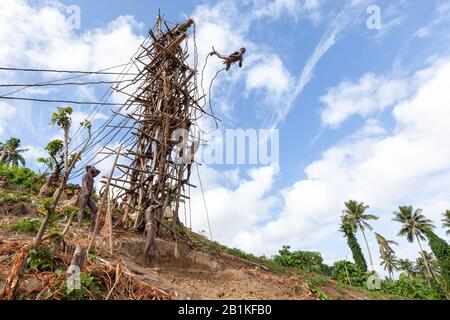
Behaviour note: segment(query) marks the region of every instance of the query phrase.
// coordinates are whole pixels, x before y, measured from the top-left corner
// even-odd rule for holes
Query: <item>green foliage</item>
[[[53,159],[49,157],[50,158],[43,158],[41,157],[36,159],[36,162],[41,163],[45,165],[49,168],[50,171],[54,171],[54,165],[55,167]]]
[[[326,264],[322,264],[321,269],[321,273],[325,276],[330,277],[332,276],[332,272],[333,270],[332,266],[330,266]]]
[[[363,254],[360,246],[355,235],[352,233],[347,235],[347,243],[352,253],[353,258],[355,263],[359,268],[360,269],[364,271],[367,271],[367,264]]]
[[[408,259],[399,259],[397,263],[397,266],[398,270],[405,272],[406,276],[411,277],[415,275],[416,269],[415,271],[416,266],[415,266],[414,262]]]
[[[282,266],[286,267],[290,267],[304,271],[311,272],[319,273],[320,274],[324,272],[324,267],[323,260],[319,252],[315,252],[303,251],[297,251],[291,252],[289,246],[283,246],[278,255],[274,256],[273,260]]]
[[[349,285],[356,287],[365,287],[370,273],[367,272],[361,269],[355,264],[345,260],[341,260],[334,263],[333,267],[332,278],[336,280],[341,283]]]
[[[47,246],[41,245],[37,250],[31,250],[28,256],[27,261],[27,271],[33,269],[37,270],[41,272],[50,271],[54,271],[54,260],[55,256],[53,251]]]
[[[440,300],[445,299],[445,293],[436,282],[431,282],[431,285],[429,285],[422,279],[415,277],[412,278],[407,276],[406,274],[401,274],[398,281],[389,281],[391,280],[381,282],[381,290],[383,293],[417,299],[426,300]]]
[[[416,265],[415,263],[418,273],[418,275],[423,277],[426,278],[432,278],[436,279],[439,275],[440,273],[440,269],[435,258],[433,253],[424,250],[420,252],[419,251],[419,256],[416,260]]]
[[[25,194],[20,194],[6,193],[0,192],[0,202],[11,204],[20,203],[31,203],[31,199],[29,195]]]
[[[63,154],[64,145],[62,141],[57,139],[56,140],[52,140],[44,149],[48,152],[49,156],[48,158],[39,158],[38,157],[37,162],[42,163],[48,166],[48,168],[52,171],[59,166],[59,162],[61,162],[62,152]]]
[[[48,144],[45,148],[45,150],[50,154],[48,155],[52,156],[56,157],[62,153],[64,146],[63,141],[59,140],[60,139],[57,139],[50,141]]]
[[[38,231],[40,227],[41,223],[40,219],[36,218],[23,218],[11,225],[10,224],[9,229],[13,231],[34,232],[33,233]]]
[[[446,235],[450,235],[450,210],[447,210],[443,213],[444,219],[442,219],[443,224],[443,228],[446,229]]]
[[[398,264],[398,260],[394,254],[390,251],[389,250],[385,250],[384,252],[383,250],[380,257],[381,261],[380,265],[384,266],[384,270],[387,270],[390,278],[392,279],[393,277],[393,271],[397,268]]]
[[[347,239],[347,243],[352,253],[353,259],[356,265],[363,271],[367,271],[367,264],[363,254],[360,246],[355,235],[356,226],[353,220],[349,217],[350,216],[346,214],[341,217],[340,231],[344,233],[344,235]]]
[[[42,204],[42,209],[45,209],[42,211],[48,212],[54,209],[55,207],[53,198],[47,198]]]
[[[80,289],[76,289],[65,285],[64,289],[65,299],[70,300],[83,300],[88,298],[88,294],[92,295],[92,296],[96,297],[100,296],[102,292],[101,287],[102,289],[102,283],[100,278],[94,274],[90,275],[80,271],[80,280],[81,284]]]
[[[412,206],[400,206],[398,212],[394,212],[394,216],[393,220],[402,224],[402,226],[397,236],[406,236],[409,242],[413,242],[414,238],[416,237],[422,240],[425,240],[423,234],[426,229],[431,229],[434,227],[431,221],[425,217],[422,213],[422,209],[418,209],[414,210]]]
[[[2,179],[6,177],[9,185],[17,187],[21,187],[31,191],[38,191],[45,181],[45,177],[37,174],[28,168],[23,168],[16,166],[8,166],[0,163],[0,178]]]
[[[329,298],[320,288],[318,288],[314,282],[307,279],[304,279],[303,282],[307,284],[309,289],[314,296],[320,300],[330,300],[330,296]],[[295,289],[294,287],[294,291],[295,293]]]
[[[69,165],[71,165],[75,162],[82,160],[82,157],[80,153],[79,152],[75,152],[71,154],[69,158]]]
[[[378,218],[377,216],[369,214],[365,214],[365,210],[366,210],[370,207],[362,202],[358,202],[354,200],[350,200],[345,203],[346,209],[342,212],[353,222],[354,232],[358,229],[362,231],[366,228],[370,230],[374,228],[366,221],[373,220],[377,220]]]
[[[389,252],[392,254],[394,254],[394,250],[392,249],[391,244],[398,245],[398,243],[392,240],[388,240],[386,239],[378,233],[374,232],[376,239],[379,246],[381,256],[387,252]]]
[[[446,241],[438,237],[431,229],[425,230],[425,234],[428,239],[429,245],[437,260],[437,264],[439,267],[441,276],[448,290],[450,290],[450,247]]]
[[[64,217],[69,217],[77,213],[78,212],[78,208],[77,207],[69,206],[68,207],[64,207],[63,212]]]
[[[86,119],[80,123],[81,126],[89,130],[92,128],[92,123],[87,119]]]
[[[21,144],[21,140],[16,138],[10,138],[4,143],[0,143],[0,163],[4,164],[8,166],[18,166],[20,162],[20,164],[24,166],[25,164],[25,158],[20,154],[29,150],[25,149],[19,149]]]
[[[213,245],[218,248],[231,255],[253,262],[266,266],[270,269],[269,270],[275,273],[280,273],[286,270],[286,268],[277,263],[272,259],[266,258],[268,257],[262,256],[258,257],[252,254],[244,252],[240,249],[236,248],[230,248],[223,245],[217,242],[213,242]]]
[[[362,202],[359,202],[354,200],[350,200],[344,203],[346,208],[343,213],[346,217],[346,219],[350,221],[351,228],[353,233],[356,233],[358,229],[361,231],[365,240],[366,238],[365,233],[365,229],[373,230],[373,227],[367,221],[373,220],[377,220],[378,218],[377,216],[364,213],[370,207]],[[373,268],[373,262],[371,256],[370,248],[368,245],[366,239],[366,244],[369,255],[370,261]],[[364,267],[359,257],[357,256],[359,265],[363,268]]]
[[[67,107],[63,108],[64,107],[58,107],[56,112],[52,114],[51,118],[52,120],[52,124],[56,125],[62,128],[63,129],[67,130],[70,128],[71,124],[71,120],[70,116],[73,112],[73,110],[71,107]]]

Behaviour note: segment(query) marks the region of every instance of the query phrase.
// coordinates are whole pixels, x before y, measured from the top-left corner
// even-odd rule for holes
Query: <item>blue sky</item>
[[[423,208],[426,215],[434,220],[441,235],[440,214],[450,206],[450,132],[445,123],[450,120],[449,92],[442,87],[449,83],[449,49],[450,5],[449,1],[281,0],[210,1],[134,1],[104,0],[31,1],[14,0],[0,4],[0,57],[3,66],[36,67],[96,70],[126,62],[153,23],[158,8],[170,21],[181,21],[187,16],[193,16],[197,25],[197,41],[201,66],[212,45],[222,51],[231,52],[244,45],[248,48],[242,69],[233,68],[226,74],[222,73],[214,84],[213,107],[222,120],[221,128],[278,128],[280,133],[280,166],[213,165],[201,167],[214,238],[227,244],[260,254],[274,254],[284,243],[301,250],[320,250],[328,263],[350,255],[344,239],[336,230],[344,200],[353,197],[370,205],[369,211],[382,217],[374,226],[376,231],[401,243],[397,256],[417,257],[418,247],[395,237],[399,226],[389,220],[399,204],[411,204]],[[0,141],[16,135],[29,148],[28,165],[39,170],[34,161],[48,140],[61,134],[47,124],[49,112],[56,106],[0,101],[3,112],[0,118]],[[74,89],[51,91],[23,91],[19,95],[67,98],[99,99],[105,87],[83,91]],[[203,206],[197,189],[192,202],[192,218],[195,230],[206,230],[206,220]],[[81,10],[81,29],[71,30],[64,25],[67,14],[64,6],[77,5]],[[374,4],[380,9],[381,29],[369,29],[366,22],[370,15],[366,9]],[[36,81],[36,76],[0,72],[1,83]],[[205,84],[220,67],[217,61],[207,65]],[[90,110],[76,107],[78,121]],[[374,236],[369,235],[372,251],[377,250]],[[93,126],[100,124],[104,118],[100,115]]]

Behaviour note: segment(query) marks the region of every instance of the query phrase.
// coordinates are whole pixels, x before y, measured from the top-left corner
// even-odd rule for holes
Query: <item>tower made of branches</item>
[[[189,56],[186,43],[193,25],[193,20],[189,19],[182,23],[171,27],[158,15],[157,23],[149,32],[149,42],[145,45],[141,45],[141,52],[134,60],[139,71],[133,83],[140,83],[131,100],[130,106],[120,113],[133,122],[132,133],[134,142],[130,148],[123,150],[121,163],[117,163],[117,168],[122,174],[118,177],[113,177],[111,185],[121,190],[118,194],[124,206],[123,222],[130,221],[136,229],[143,224],[145,210],[154,200],[162,204],[162,210],[158,210],[158,220],[161,221],[166,208],[172,209],[174,231],[177,222],[180,203],[187,198],[184,191],[186,186],[193,187],[189,182],[193,151],[198,143],[193,137],[195,122],[203,113],[197,93],[196,70],[188,65]]]

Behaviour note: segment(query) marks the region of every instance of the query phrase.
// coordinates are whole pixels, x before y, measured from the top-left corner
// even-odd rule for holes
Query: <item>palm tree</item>
[[[425,274],[425,270],[429,270],[431,272],[430,276],[436,280],[440,273],[440,271],[433,253],[424,251],[420,252],[422,257],[417,258],[416,262],[417,266],[418,269],[420,273]]]
[[[383,252],[380,257],[381,261],[381,265],[383,265],[385,270],[387,270],[389,275],[390,280],[393,280],[393,272],[397,267],[397,259],[394,254],[390,251],[383,251]]]
[[[18,165],[20,164],[25,165],[25,158],[20,154],[29,150],[27,149],[19,149],[21,143],[20,139],[14,138],[10,138],[4,144],[0,142],[0,162],[9,165]]]
[[[449,235],[450,235],[450,210],[446,210],[443,214],[444,215],[443,224],[443,228],[445,228],[447,229],[446,234]]]
[[[394,253],[394,251],[391,247],[390,244],[398,245],[398,243],[392,240],[387,240],[379,234],[375,232],[376,233],[374,233],[379,246],[380,251],[380,255],[383,255],[384,252],[389,252]]]
[[[377,216],[363,213],[370,207],[361,202],[358,202],[354,200],[350,200],[347,202],[345,202],[346,209],[342,212],[349,215],[349,218],[353,221],[356,226],[362,232],[368,252],[371,265],[373,270],[375,271],[372,258],[370,250],[366,236],[364,231],[366,227],[367,228],[372,231],[373,227],[365,221],[372,220],[377,220],[378,218]]]
[[[423,249],[420,240],[426,240],[423,234],[426,229],[430,229],[434,228],[432,221],[426,218],[422,213],[422,209],[418,209],[414,210],[412,206],[399,206],[399,212],[394,212],[395,218],[392,220],[403,224],[397,236],[406,236],[407,240],[412,243],[415,237],[420,247],[420,251],[424,260],[425,266],[430,276],[433,276],[429,266],[426,259],[423,255]]]
[[[348,213],[341,216],[340,232],[341,231],[347,240],[347,243],[352,253],[353,259],[356,265],[363,271],[367,271],[367,264],[363,254],[360,246],[355,235],[356,230],[356,226],[353,220],[349,217]]]
[[[398,270],[403,271],[404,271],[409,278],[410,278],[414,277],[415,273],[415,267],[414,262],[408,259],[399,259],[397,262],[397,266]]]

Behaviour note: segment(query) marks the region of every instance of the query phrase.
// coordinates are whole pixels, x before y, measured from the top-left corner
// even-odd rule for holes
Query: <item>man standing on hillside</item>
[[[82,178],[82,189],[79,197],[79,201],[80,207],[79,205],[78,222],[78,227],[81,228],[83,216],[86,206],[90,209],[91,213],[91,220],[90,231],[92,232],[95,226],[96,220],[97,209],[95,203],[92,198],[92,196],[94,189],[94,178],[101,172],[93,166],[86,166],[86,172]]]

